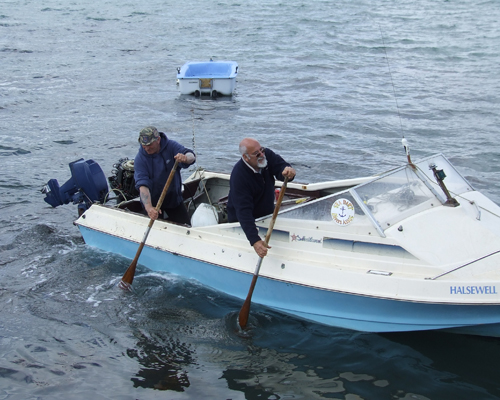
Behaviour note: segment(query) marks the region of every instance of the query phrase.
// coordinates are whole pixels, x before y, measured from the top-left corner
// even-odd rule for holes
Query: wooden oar
[[[243,330],[246,326],[248,321],[250,309],[252,295],[258,278],[260,269],[264,257],[259,257],[259,258],[253,277],[247,297],[240,311],[238,321],[239,319],[239,325]],[[265,239],[265,243],[268,244],[270,239],[279,210],[287,187],[288,177],[286,177],[283,184],[278,198],[275,207],[273,214]]]
[[[118,286],[123,289],[129,289],[133,281],[138,260],[144,247],[147,238],[155,220],[151,218],[148,225],[135,257],[123,276],[121,281]],[[178,161],[176,160],[167,180],[157,204],[155,208],[157,212],[160,212],[160,209],[169,187],[173,179],[178,165]]]

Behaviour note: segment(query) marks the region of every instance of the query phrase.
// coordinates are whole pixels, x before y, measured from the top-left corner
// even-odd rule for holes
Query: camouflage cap
[[[149,145],[155,141],[160,137],[158,130],[154,127],[153,126],[150,126],[146,127],[140,131],[139,139],[138,140],[141,145]]]

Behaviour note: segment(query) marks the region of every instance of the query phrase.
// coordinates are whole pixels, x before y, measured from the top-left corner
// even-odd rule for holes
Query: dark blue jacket
[[[239,221],[242,228],[251,245],[260,240],[255,222],[256,219],[266,215],[272,214],[274,210],[275,188],[275,178],[283,182],[284,178],[281,174],[285,167],[290,166],[281,156],[266,148],[265,155],[268,163],[267,167],[256,174],[241,158],[235,165],[231,173],[230,180],[230,188],[227,206],[228,218],[229,223]]]
[[[161,147],[159,152],[150,156],[141,146],[134,160],[134,176],[136,189],[139,190],[140,186],[145,186],[149,188],[151,196],[152,204],[155,207],[160,197],[169,175],[175,162],[174,156],[179,153],[185,154],[189,152],[194,153],[193,151],[185,147],[173,140],[169,140],[163,132],[160,132],[161,140]],[[173,208],[179,205],[183,200],[181,188],[182,182],[180,171],[181,168],[187,168],[190,164],[179,163],[176,172],[163,202],[162,208]]]

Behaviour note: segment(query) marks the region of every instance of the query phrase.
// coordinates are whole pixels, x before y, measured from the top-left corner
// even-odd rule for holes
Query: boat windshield
[[[446,201],[446,196],[436,180],[430,166],[434,165],[439,170],[443,170],[446,176],[446,186],[452,197],[473,189],[470,185],[456,170],[443,155],[439,154],[425,159],[415,163],[416,169],[407,165],[375,178],[371,181],[341,192],[333,194],[303,205],[293,208],[282,213],[283,218],[303,219],[321,221],[331,221],[340,226],[367,224],[373,224],[382,236],[384,230],[404,219],[430,208],[439,206]]]
[[[442,170],[446,180],[445,184],[452,197],[473,189],[444,156],[440,154],[422,160],[414,164],[416,169],[407,165],[384,175],[368,183],[359,185],[351,190],[356,192],[361,200],[368,208],[372,216],[383,230],[408,217],[446,202],[447,198],[445,193],[439,185],[432,170],[432,166],[438,171]]]
[[[377,179],[367,184],[359,186],[351,190],[356,192],[359,198],[369,211],[382,230],[384,230],[396,223],[414,214],[441,204],[441,202],[436,195],[415,170],[408,165],[401,169],[395,171],[389,175]]]

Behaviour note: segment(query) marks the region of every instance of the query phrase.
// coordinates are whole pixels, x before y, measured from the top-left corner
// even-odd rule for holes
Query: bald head
[[[239,146],[239,150],[241,155],[249,154],[249,149],[251,154],[252,150],[253,149],[260,149],[260,145],[258,141],[252,138],[245,138],[240,142]]]
[[[265,149],[262,147],[258,141],[252,138],[245,138],[240,142],[239,149],[243,160],[249,165],[257,171],[267,166],[267,161],[265,153]]]

